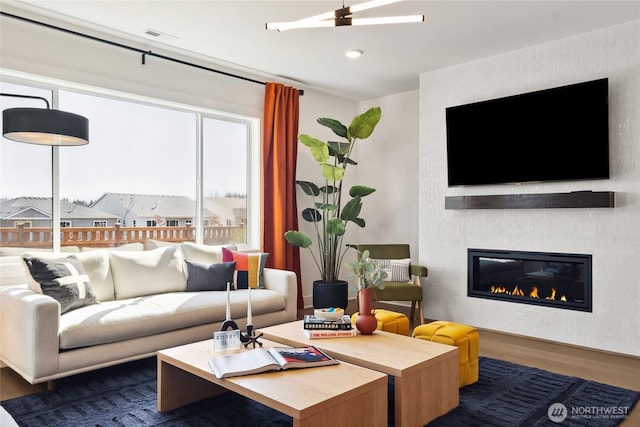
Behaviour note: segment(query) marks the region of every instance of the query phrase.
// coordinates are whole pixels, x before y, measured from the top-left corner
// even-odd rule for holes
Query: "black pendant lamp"
[[[35,108],[10,108],[3,111],[3,136],[8,139],[19,142],[41,145],[54,146],[76,146],[88,144],[89,140],[89,132],[88,119],[80,115],[63,111],[50,109],[49,103],[45,98],[34,96],[0,93],[0,96],[4,96],[44,100],[47,109]]]

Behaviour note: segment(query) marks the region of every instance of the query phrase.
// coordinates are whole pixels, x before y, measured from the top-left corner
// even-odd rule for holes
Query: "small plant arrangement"
[[[356,278],[358,285],[358,290],[372,288],[384,289],[384,280],[389,276],[380,264],[370,258],[370,254],[368,250],[365,251],[361,253],[359,259],[355,262],[347,262],[345,265],[353,272],[347,277],[352,278]]]

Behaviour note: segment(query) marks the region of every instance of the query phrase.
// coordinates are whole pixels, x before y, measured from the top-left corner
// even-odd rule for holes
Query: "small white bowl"
[[[336,321],[341,319],[344,315],[344,310],[338,307],[333,309],[333,311],[329,311],[329,308],[317,309],[314,310],[314,314],[317,319],[322,320]]]

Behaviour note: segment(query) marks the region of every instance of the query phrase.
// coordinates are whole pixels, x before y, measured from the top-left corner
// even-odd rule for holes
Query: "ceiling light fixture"
[[[345,51],[345,56],[349,58],[354,59],[359,58],[364,53],[362,50],[358,49],[350,49]]]
[[[373,0],[352,6],[344,7],[333,11],[291,22],[269,23],[265,25],[266,29],[273,29],[281,32],[292,29],[333,27],[344,26],[375,25],[403,23],[424,22],[424,15],[415,15],[373,18],[353,18],[351,14],[361,11],[401,1],[402,0]]]
[[[19,142],[41,145],[56,146],[73,146],[84,145],[89,142],[89,130],[88,119],[83,116],[68,112],[50,109],[48,100],[43,97],[4,93],[0,93],[1,96],[43,100],[47,108],[10,108],[3,111],[3,129],[2,134],[5,138]]]

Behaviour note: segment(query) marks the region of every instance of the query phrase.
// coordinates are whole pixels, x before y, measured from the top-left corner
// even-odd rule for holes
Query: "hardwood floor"
[[[479,329],[480,339],[480,355],[538,368],[566,375],[574,376],[633,390],[640,391],[640,358],[598,351],[557,343]],[[46,390],[46,384],[32,385],[28,383],[8,368],[1,368],[0,373],[0,401]],[[640,405],[639,403],[622,423],[622,427],[640,426]],[[405,307],[379,303],[378,307],[409,314],[409,309]],[[355,307],[349,306],[346,313],[354,313]],[[311,313],[312,309],[299,312],[299,314]],[[418,324],[415,318],[411,323],[412,328]]]

